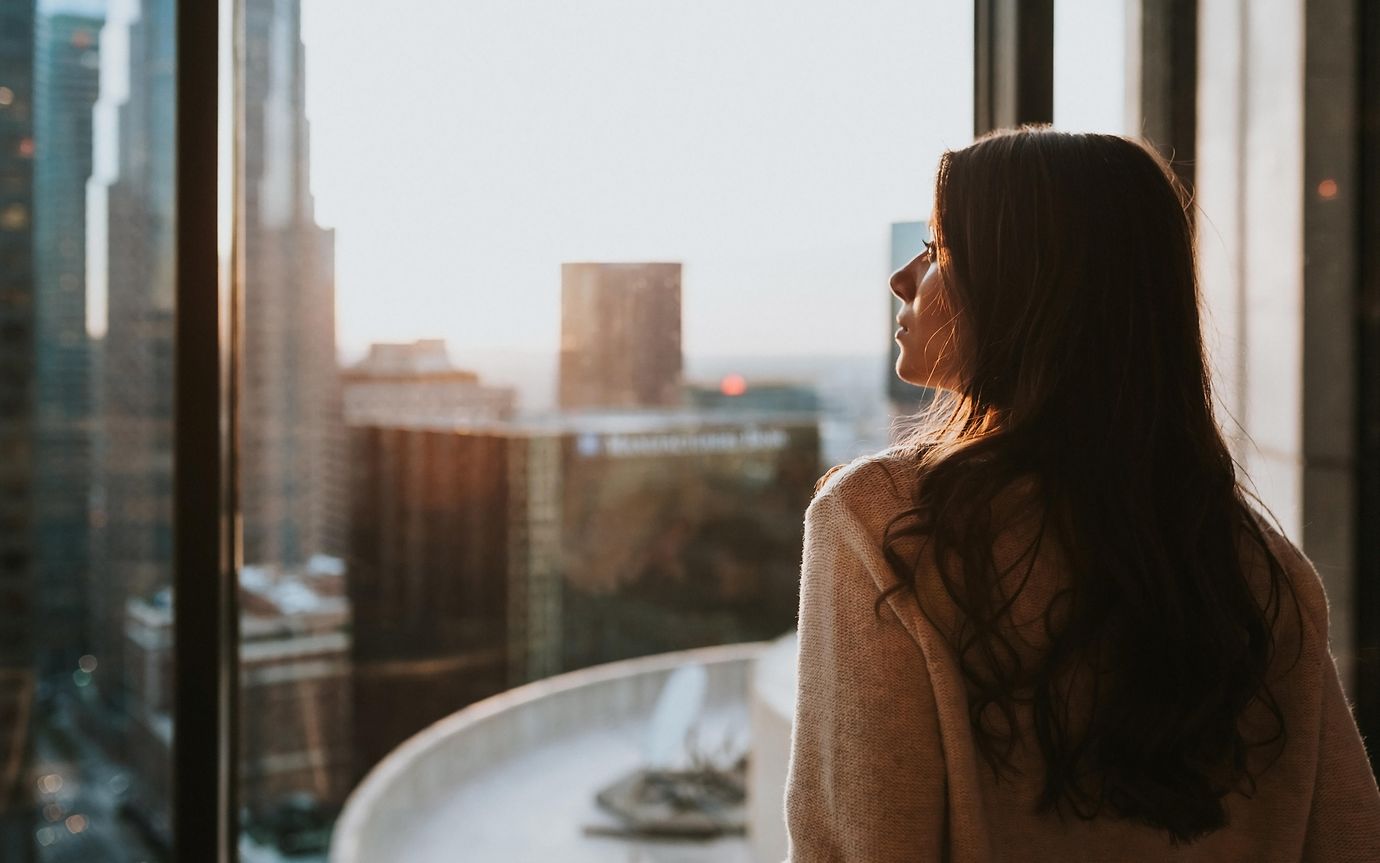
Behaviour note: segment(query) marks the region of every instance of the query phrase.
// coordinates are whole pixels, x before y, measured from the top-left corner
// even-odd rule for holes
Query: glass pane
[[[1056,0],[1054,30],[1054,126],[1069,131],[1123,134],[1133,131],[1127,128],[1127,3],[1122,0]]]
[[[92,0],[0,0],[0,398],[0,581],[4,592],[0,745],[4,748],[0,859],[150,861],[167,859],[169,819],[171,655],[171,408],[173,300],[173,3],[169,0],[105,3]]]
[[[827,467],[887,446],[893,411],[914,411],[922,392],[890,389],[894,319],[887,277],[919,249],[940,151],[969,142],[972,124],[972,5],[908,0],[880,3],[502,2],[414,0],[396,8],[359,0],[245,0],[245,339],[241,450],[245,547],[241,697],[243,860],[322,854],[344,801],[377,768],[417,787],[349,808],[346,819],[393,818],[400,835],[341,826],[333,859],[450,859],[460,847],[480,859],[619,859],[651,848],[616,814],[620,780],[645,764],[713,763],[726,787],[743,789],[743,754],[772,782],[769,750],[786,738],[748,720],[750,671],[795,624],[803,510]],[[779,800],[761,792],[761,826],[674,848],[676,859],[738,860],[780,820]],[[466,727],[433,735],[452,755],[425,758],[439,773],[402,766],[398,746],[437,721]],[[470,799],[457,810],[407,804],[431,781],[430,801]],[[541,831],[523,825],[520,811],[541,811]],[[492,710],[493,724],[465,725]]]

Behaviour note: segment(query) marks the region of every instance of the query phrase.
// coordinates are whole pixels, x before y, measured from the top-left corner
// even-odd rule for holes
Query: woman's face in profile
[[[916,385],[934,388],[953,389],[958,385],[957,338],[956,317],[947,303],[944,274],[935,258],[935,247],[928,244],[925,250],[890,277],[890,289],[904,303],[896,319],[900,327],[895,337],[901,349],[895,371],[902,380]]]

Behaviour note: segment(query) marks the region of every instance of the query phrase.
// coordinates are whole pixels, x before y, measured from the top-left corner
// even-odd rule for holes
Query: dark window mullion
[[[1359,332],[1357,412],[1358,486],[1355,604],[1356,639],[1355,694],[1357,718],[1363,737],[1370,741],[1380,740],[1380,244],[1365,239],[1380,236],[1380,4],[1359,1],[1355,6],[1360,19],[1358,101],[1358,222],[1356,233],[1360,271],[1357,324]],[[1369,746],[1372,765],[1380,770],[1380,746]]]
[[[974,0],[974,133],[980,135],[997,128],[1007,128],[1029,123],[1051,123],[1053,119],[1053,24],[1054,0]]]
[[[1142,128],[1131,131],[1148,140],[1167,160],[1186,189],[1193,190],[1196,146],[1197,90],[1197,36],[1198,0],[1141,0],[1139,6],[1140,104],[1138,112]]]
[[[236,857],[232,699],[235,685],[236,635],[229,481],[228,340],[217,239],[219,10],[221,1],[179,0],[176,5],[176,303],[174,393],[174,722],[172,794],[173,839],[175,860],[232,863]]]

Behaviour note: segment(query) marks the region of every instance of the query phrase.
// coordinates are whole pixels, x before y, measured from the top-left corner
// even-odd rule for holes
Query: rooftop
[[[363,360],[346,370],[346,377],[355,380],[382,379],[438,379],[459,380],[477,383],[478,377],[476,373],[455,367],[450,360],[444,339],[424,339],[409,343],[373,343]]]

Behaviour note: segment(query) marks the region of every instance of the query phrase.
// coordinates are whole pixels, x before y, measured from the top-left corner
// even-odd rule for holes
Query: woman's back
[[[895,450],[830,477],[807,511],[799,622],[800,684],[787,797],[793,852],[798,860],[1380,860],[1380,795],[1327,648],[1327,602],[1312,566],[1256,516],[1217,418],[1202,324],[1190,195],[1163,159],[1144,143],[1117,136],[1025,128],[997,131],[941,156],[936,176],[931,241],[889,280],[899,310],[897,376],[937,392],[931,407]]]
[[[1240,723],[1245,740],[1267,740],[1282,720],[1287,736],[1250,751],[1257,788],[1249,799],[1233,791],[1223,799],[1228,825],[1191,844],[1172,845],[1167,832],[1105,814],[1092,819],[1035,812],[1046,769],[1032,726],[1034,712],[1017,698],[1010,772],[999,776],[982,755],[973,731],[969,686],[953,648],[963,619],[938,573],[922,564],[916,570],[915,591],[894,590],[874,616],[877,600],[897,583],[894,561],[885,558],[887,528],[912,507],[919,475],[915,460],[889,453],[857,461],[829,477],[809,509],[802,581],[800,679],[794,750],[786,803],[794,860],[994,860],[1217,861],[1380,860],[1380,797],[1327,646],[1327,602],[1315,570],[1287,540],[1269,531],[1266,536],[1293,589],[1280,591],[1273,659],[1267,678],[1279,718],[1260,701],[1251,702]],[[993,558],[1011,602],[1006,639],[1027,663],[1036,661],[1060,619],[1057,598],[1069,579],[1064,557],[1052,543],[1042,543],[1032,566],[1011,566],[1028,548],[1038,517],[1020,518],[1020,501],[1012,503],[1012,526],[997,542]],[[1262,604],[1271,590],[1266,556],[1247,547],[1241,554],[1246,576]],[[1074,676],[1069,720],[1074,728],[1095,693],[1090,673]],[[922,544],[916,539],[892,552],[920,556]],[[883,714],[861,707],[880,698],[888,705]],[[998,710],[988,720],[1003,728]]]

